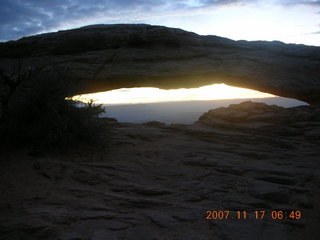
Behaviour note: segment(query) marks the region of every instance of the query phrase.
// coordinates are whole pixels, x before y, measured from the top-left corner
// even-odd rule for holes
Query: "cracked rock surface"
[[[228,107],[223,115],[220,109],[210,111],[202,116],[199,121],[191,125],[137,124],[119,123],[114,126],[111,142],[108,147],[97,150],[78,149],[64,154],[47,154],[41,157],[32,157],[24,151],[1,151],[0,184],[0,239],[47,239],[76,240],[121,239],[169,239],[184,240],[241,239],[245,240],[268,239],[292,240],[297,239],[320,239],[320,191],[319,165],[320,143],[318,109],[305,107],[301,108],[283,109],[248,102]],[[221,220],[206,220],[209,211],[230,211],[230,216],[237,217],[237,211],[247,211],[247,219],[232,218]],[[301,211],[302,215],[300,219],[271,219],[271,211]],[[254,210],[265,211],[264,219],[254,219]],[[265,116],[271,114],[283,114],[283,118],[278,117],[278,121]],[[293,115],[291,124],[286,119],[287,110]],[[300,114],[311,117],[299,118]],[[226,118],[227,113],[234,117]]]

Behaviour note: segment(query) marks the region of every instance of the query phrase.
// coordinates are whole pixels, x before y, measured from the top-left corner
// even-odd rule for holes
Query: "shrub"
[[[63,88],[61,82],[58,81],[51,85],[45,84],[35,84],[30,88],[23,86],[15,95],[9,106],[9,110],[2,124],[1,142],[12,145],[44,148],[69,147],[84,143],[89,143],[96,144],[100,139],[103,126],[99,120],[99,115],[105,111],[102,105],[95,105],[92,101],[88,103],[82,103],[75,101],[65,99],[66,88]]]

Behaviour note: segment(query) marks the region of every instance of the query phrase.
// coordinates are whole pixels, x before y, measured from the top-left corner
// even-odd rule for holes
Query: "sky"
[[[237,40],[278,40],[287,43],[295,43],[320,46],[320,0],[314,0],[223,0],[89,0],[0,0],[0,41],[14,40],[26,36],[48,32],[80,27],[86,25],[96,24],[133,23],[144,23],[179,28],[205,35],[216,35]]]

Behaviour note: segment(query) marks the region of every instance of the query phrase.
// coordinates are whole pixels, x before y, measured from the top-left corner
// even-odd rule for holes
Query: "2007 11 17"
[[[207,215],[206,219],[228,219],[230,211],[207,211]]]

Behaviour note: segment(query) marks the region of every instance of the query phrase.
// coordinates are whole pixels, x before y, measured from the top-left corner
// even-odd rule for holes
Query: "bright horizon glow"
[[[241,5],[233,4],[229,6],[214,8],[210,8],[190,14],[154,19],[149,19],[145,22],[152,24],[159,24],[171,27],[176,27],[202,35],[217,35],[235,40],[239,40],[258,41],[256,40],[272,41],[276,40],[288,43],[304,44],[311,45],[320,46],[319,35],[320,34],[318,21],[319,17],[319,9],[311,5],[304,5],[300,4],[289,6],[276,5],[274,2],[261,1]]]
[[[254,98],[258,98],[277,97],[274,95],[249,89],[234,87],[223,84],[215,84],[197,88],[185,89],[186,88],[167,90],[149,87],[141,88],[125,88],[103,92],[88,94],[77,95],[71,98],[79,101],[88,102],[91,98],[95,103],[104,104],[128,104],[145,103],[162,102],[179,101],[202,100],[212,100],[231,99]]]

